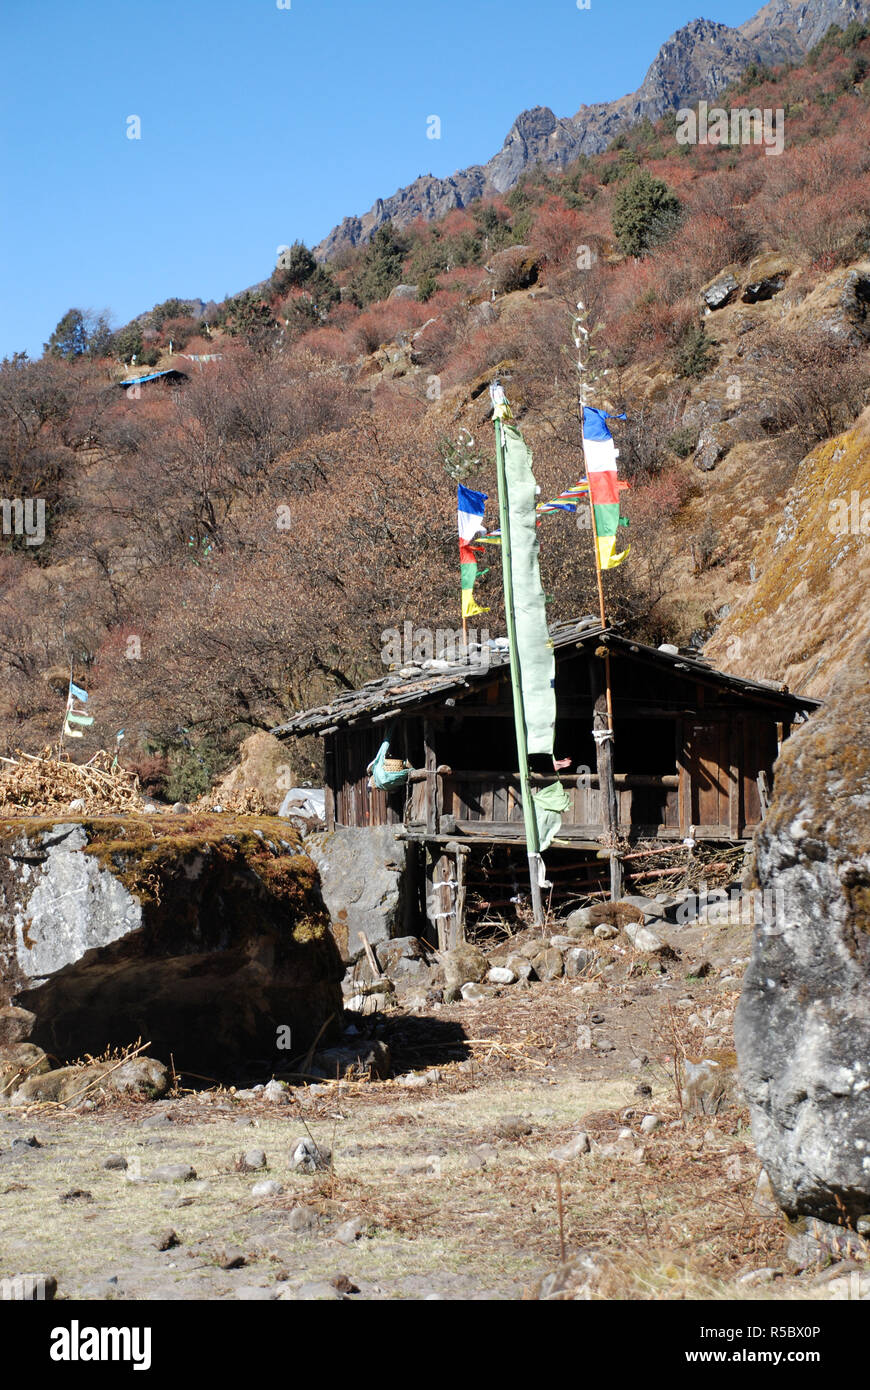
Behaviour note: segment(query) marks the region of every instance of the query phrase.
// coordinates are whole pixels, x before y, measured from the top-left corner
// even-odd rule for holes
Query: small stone
[[[590,907],[583,907],[573,910],[566,919],[566,934],[570,936],[575,932],[585,932],[591,930],[594,924]]]
[[[354,1244],[357,1240],[368,1228],[368,1223],[364,1218],[356,1217],[343,1222],[336,1230],[333,1237],[340,1243],[350,1246]]]
[[[574,1159],[590,1151],[590,1142],[588,1132],[580,1131],[575,1137],[564,1144],[553,1149],[550,1154],[551,1158],[562,1161]]]
[[[549,947],[564,952],[573,947],[575,943],[573,938],[566,934],[557,934],[550,937]]]
[[[219,1253],[217,1262],[220,1268],[224,1270],[230,1270],[243,1267],[247,1262],[246,1256],[243,1250],[237,1246],[229,1246]]]
[[[608,923],[602,923],[594,928],[594,936],[601,940],[612,939],[618,935],[618,929]]]
[[[461,987],[460,991],[462,999],[467,1002],[479,1002],[490,997],[487,992],[484,986],[475,982],[466,982]]]
[[[30,1037],[37,1020],[35,1014],[27,1010],[11,1005],[0,1007],[0,1047],[12,1045],[27,1041]]]
[[[246,1152],[243,1157],[243,1161],[246,1168],[253,1171],[261,1169],[266,1167],[266,1157],[265,1152],[261,1149],[253,1149]]]
[[[271,1103],[281,1104],[286,1103],[289,1099],[287,1088],[279,1081],[272,1079],[263,1087],[262,1094],[262,1098]]]
[[[622,1127],[617,1134],[617,1141],[629,1141],[633,1140],[633,1133],[631,1129],[627,1127]]]
[[[161,1112],[147,1116],[142,1122],[141,1127],[149,1129],[170,1126],[173,1122],[171,1116],[165,1112]]]
[[[754,1192],[752,1202],[754,1209],[762,1216],[766,1218],[777,1218],[780,1214],[780,1210],[774,1196],[773,1191],[767,1172],[763,1168],[759,1173]]]
[[[187,814],[190,812],[190,808],[188,804],[180,801],[173,804],[171,808],[172,813],[179,814]]]
[[[592,1046],[592,1028],[588,1025],[580,1025],[577,1030],[576,1045],[576,1050],[583,1051],[590,1050]]]
[[[754,1286],[772,1282],[777,1277],[777,1271],[771,1267],[764,1267],[747,1271],[739,1276],[737,1282],[743,1285]]]
[[[665,944],[657,934],[647,927],[636,923],[627,922],[624,927],[625,933],[635,950],[648,954],[657,954],[665,949]]]
[[[543,981],[549,981],[559,978],[563,973],[563,960],[562,953],[556,948],[548,947],[532,957],[532,965],[539,979]]]
[[[423,1074],[415,1073],[409,1073],[398,1078],[398,1084],[404,1088],[409,1089],[413,1089],[424,1088],[428,1083],[427,1077]]]
[[[663,1122],[661,1117],[656,1114],[649,1114],[644,1116],[639,1127],[642,1134],[651,1134],[661,1127]],[[644,1091],[649,1092],[651,1088],[645,1087]],[[642,1090],[639,1086],[638,1090]]]
[[[355,994],[346,1001],[344,1006],[347,1011],[362,1015],[369,1015],[382,1012],[386,1009],[389,1001],[387,994],[384,991],[365,995]]]
[[[14,1152],[41,1148],[42,1146],[34,1134],[27,1137],[17,1136],[12,1140],[11,1149]]]
[[[599,1052],[611,1052],[616,1050],[616,1044],[612,1039],[605,1037],[595,1038],[594,1047]]]
[[[511,968],[495,966],[488,971],[486,979],[490,982],[499,985],[510,985],[516,983],[518,977]]]
[[[165,1227],[149,1238],[148,1244],[162,1252],[178,1246],[180,1242],[176,1232],[172,1227]]]
[[[315,1210],[303,1204],[297,1204],[291,1211],[287,1219],[287,1227],[290,1231],[298,1233],[307,1233],[316,1229],[319,1223],[319,1217]]]
[[[104,1160],[103,1167],[109,1170],[126,1170],[128,1165],[127,1160],[123,1155],[117,1154],[111,1154]]]
[[[295,1141],[291,1147],[290,1156],[290,1163],[294,1171],[310,1173],[329,1170],[332,1150],[327,1146],[316,1144],[310,1137],[304,1137]]]
[[[155,1169],[147,1176],[146,1181],[153,1182],[184,1182],[196,1180],[196,1173],[192,1166],[181,1163],[163,1165]]]
[[[532,1133],[532,1125],[520,1116],[516,1115],[505,1115],[497,1123],[496,1128],[497,1132],[501,1137],[509,1139],[517,1139]]]
[[[251,1196],[256,1199],[272,1197],[282,1194],[284,1189],[280,1182],[273,1180],[264,1180],[255,1183],[251,1190]]]
[[[533,974],[533,968],[529,959],[517,953],[515,953],[507,957],[505,963],[505,968],[512,971],[518,981],[528,981]]]
[[[580,947],[573,947],[564,954],[564,966],[566,977],[575,978],[583,973],[592,966],[597,958],[594,952]]]

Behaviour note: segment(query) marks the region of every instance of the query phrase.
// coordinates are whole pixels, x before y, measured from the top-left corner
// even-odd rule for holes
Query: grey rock
[[[614,926],[608,923],[602,923],[594,928],[594,936],[600,940],[606,940],[615,938],[618,934],[618,929]]]
[[[337,827],[334,831],[306,836],[304,848],[318,868],[323,898],[331,919],[333,935],[344,960],[352,960],[362,952],[358,933],[363,929],[375,950],[380,944],[400,935],[406,919],[409,891],[406,847],[392,826],[375,827]]]
[[[588,1132],[581,1131],[566,1143],[551,1150],[549,1157],[561,1161],[568,1161],[590,1152],[590,1142]]]
[[[635,950],[647,954],[660,954],[665,948],[665,944],[658,935],[647,926],[634,923],[626,923],[624,929],[625,933]]]
[[[479,1002],[490,997],[489,993],[483,985],[473,982],[467,982],[461,986],[460,992],[462,999],[468,1002]]]
[[[373,1079],[385,1079],[391,1075],[392,1061],[388,1045],[382,1040],[361,1040],[357,1043],[321,1051],[316,1054],[312,1068],[313,1074],[335,1079],[345,1076],[350,1070],[354,1075],[367,1074]],[[315,1090],[310,1086],[309,1091]]]
[[[539,979],[543,981],[549,981],[562,977],[564,965],[562,954],[557,948],[548,947],[541,951],[532,958],[532,965]]]
[[[28,1010],[9,1005],[0,1008],[0,1047],[25,1042],[29,1039],[36,1023],[36,1015]]]
[[[749,1105],[754,1143],[780,1207],[790,1216],[814,1216],[829,1222],[857,1219],[870,1209],[870,844],[870,779],[864,757],[855,752],[870,746],[870,652],[866,651],[838,679],[827,704],[787,741],[777,765],[776,787],[769,812],[756,835],[756,864],[764,901],[735,1019],[735,1039],[742,1086]]]
[[[491,968],[488,972],[486,978],[491,983],[499,985],[510,985],[516,983],[518,977],[513,970],[507,967],[496,966]]]
[[[728,272],[717,279],[710,285],[702,291],[702,298],[708,309],[715,310],[723,307],[733,300],[739,288],[739,282],[732,273]]]
[[[570,935],[576,931],[588,931],[593,929],[592,910],[589,906],[573,910],[566,919],[566,934]]]
[[[331,1149],[325,1145],[318,1144],[307,1135],[294,1141],[291,1146],[290,1157],[291,1168],[296,1172],[312,1173],[329,1170],[331,1157]]]
[[[714,1115],[733,1103],[736,1078],[735,1069],[709,1058],[697,1062],[686,1060],[683,1066],[684,1085],[682,1089],[682,1100],[684,1111],[691,1116]]]
[[[340,1243],[351,1247],[368,1229],[369,1223],[363,1217],[356,1217],[343,1222],[334,1233],[334,1238]]]
[[[287,1087],[282,1083],[272,1078],[263,1088],[261,1095],[263,1099],[273,1104],[284,1104],[288,1102],[290,1098]]]
[[[404,284],[398,284],[390,292],[388,296],[388,300],[416,300],[418,292],[416,285]]]
[[[196,1180],[196,1173],[192,1166],[183,1163],[162,1165],[155,1169],[147,1176],[146,1181],[153,1182],[184,1182]]]
[[[244,1154],[243,1161],[246,1168],[250,1170],[255,1171],[266,1167],[267,1160],[264,1150],[260,1149],[251,1149]]]
[[[289,1213],[286,1224],[289,1231],[305,1234],[317,1230],[319,1223],[319,1217],[315,1210],[303,1204],[297,1204]]]
[[[282,1194],[284,1189],[281,1183],[275,1180],[268,1179],[260,1181],[254,1184],[251,1190],[251,1196],[256,1199],[272,1197]]]
[[[640,1126],[641,1133],[646,1134],[651,1134],[661,1127],[663,1123],[662,1119],[659,1115],[653,1114],[648,1114],[642,1118]],[[643,1088],[648,1091],[650,1088]]]
[[[127,1160],[123,1155],[117,1154],[111,1154],[104,1160],[103,1167],[109,1170],[123,1171],[127,1169]]]
[[[585,973],[597,960],[596,952],[580,947],[574,947],[565,953],[564,962],[565,975],[570,978],[575,978]]]
[[[489,961],[480,949],[470,944],[463,944],[443,953],[442,961],[446,989],[459,989],[466,983],[478,983],[484,980],[489,969]]]
[[[391,995],[385,992],[376,992],[364,994],[356,994],[345,1000],[345,1008],[348,1012],[357,1013],[364,1016],[369,1016],[385,1011],[391,1001]]]
[[[156,1128],[169,1126],[173,1123],[172,1118],[165,1112],[160,1112],[146,1117],[142,1122],[142,1128]]]

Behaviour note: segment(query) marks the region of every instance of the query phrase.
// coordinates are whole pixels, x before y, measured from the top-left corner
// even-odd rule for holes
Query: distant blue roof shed
[[[188,380],[188,374],[175,368],[171,368],[157,372],[153,372],[143,376],[126,378],[117,383],[118,387],[125,388],[137,385],[141,385],[162,378],[169,378],[181,380]]]

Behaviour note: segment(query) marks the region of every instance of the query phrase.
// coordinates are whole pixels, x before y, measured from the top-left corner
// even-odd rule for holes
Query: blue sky
[[[0,356],[23,349],[35,356],[67,307],[109,309],[118,325],[169,296],[221,299],[268,275],[278,246],[299,238],[313,245],[345,215],[361,213],[423,172],[444,176],[496,153],[517,113],[539,103],[567,116],[584,103],[615,98],[637,87],[663,39],[695,16],[737,25],[760,7],[751,0],[593,0],[585,11],[573,0],[289,0],[188,0],[26,0],[6,7],[0,27],[5,58],[0,107],[0,177],[4,194],[0,231]],[[441,140],[427,139],[427,117],[436,114],[442,121]],[[141,119],[141,140],[126,138],[131,115]]]

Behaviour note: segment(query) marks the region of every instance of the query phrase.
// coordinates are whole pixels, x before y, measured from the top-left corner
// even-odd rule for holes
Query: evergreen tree
[[[613,230],[622,251],[628,255],[639,256],[671,234],[678,223],[680,211],[680,201],[663,181],[654,177],[645,170],[641,170],[621,186],[615,196],[612,217]]]

